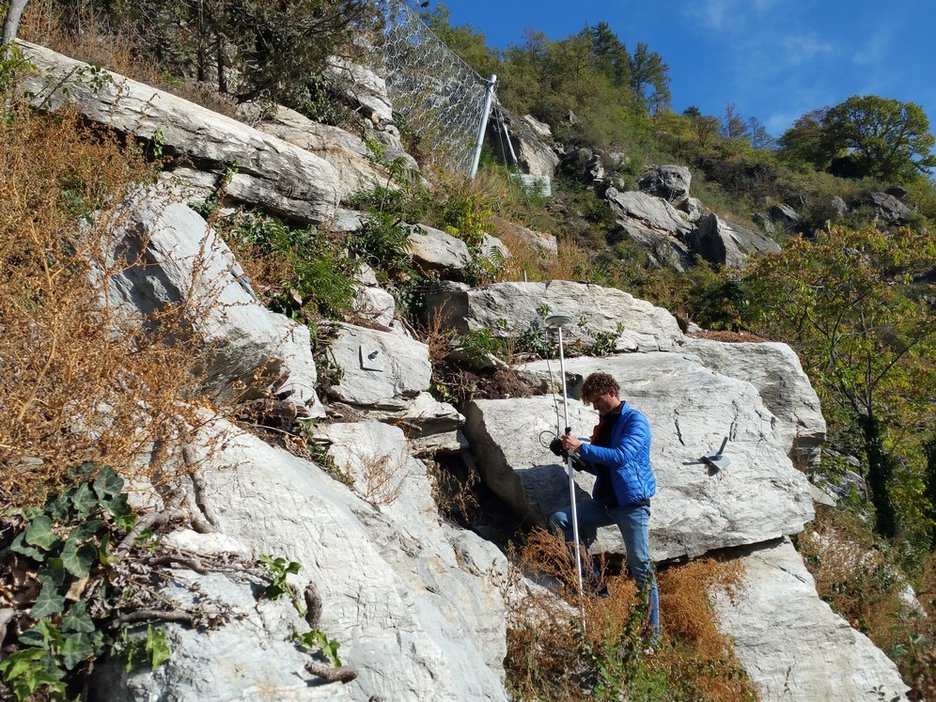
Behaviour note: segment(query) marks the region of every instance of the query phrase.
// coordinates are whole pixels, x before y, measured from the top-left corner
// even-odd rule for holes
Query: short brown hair
[[[585,380],[581,389],[581,398],[583,402],[590,402],[597,397],[606,394],[610,394],[613,389],[615,396],[619,396],[620,386],[618,383],[610,374],[602,372],[596,372],[589,375]]]

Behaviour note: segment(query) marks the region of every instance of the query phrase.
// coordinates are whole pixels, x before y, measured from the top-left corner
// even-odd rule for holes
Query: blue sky
[[[453,26],[468,25],[485,35],[489,47],[500,48],[522,43],[525,29],[539,30],[552,39],[560,39],[603,20],[630,49],[642,40],[669,64],[674,111],[680,112],[691,104],[708,114],[722,116],[730,102],[744,118],[756,117],[777,137],[798,117],[814,109],[837,104],[850,96],[871,94],[918,103],[928,115],[931,133],[936,131],[936,0],[685,0],[447,0]]]

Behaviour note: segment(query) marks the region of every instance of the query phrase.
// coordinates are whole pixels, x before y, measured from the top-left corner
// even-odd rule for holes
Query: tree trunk
[[[879,420],[872,414],[860,416],[860,421],[868,464],[868,484],[871,494],[871,500],[875,510],[875,530],[879,535],[889,538],[895,536],[897,531],[896,516],[889,494],[890,483],[894,470],[895,458],[886,452],[883,445],[882,428]]]
[[[10,0],[10,5],[5,18],[3,26],[2,40],[0,40],[0,45],[8,45],[12,43],[16,36],[21,17],[28,0]]]

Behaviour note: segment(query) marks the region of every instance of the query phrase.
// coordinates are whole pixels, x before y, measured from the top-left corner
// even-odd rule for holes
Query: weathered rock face
[[[389,700],[505,700],[502,662],[505,654],[504,603],[496,582],[506,578],[506,560],[496,548],[472,534],[443,525],[432,513],[428,479],[421,463],[409,458],[401,430],[383,425],[332,425],[336,464],[353,475],[357,486],[366,490],[368,472],[385,460],[402,480],[397,498],[386,503],[372,495],[375,507],[313,465],[222,423],[225,434],[202,467],[203,505],[227,543],[236,542],[253,560],[266,553],[300,563],[300,572],[289,579],[300,593],[310,584],[323,603],[318,628],[340,643],[341,662],[359,673],[354,682],[325,684],[304,670],[311,658],[292,642],[292,630],[310,630],[286,599],[257,602],[252,583],[233,574],[202,575],[179,568],[178,589],[166,594],[178,600],[193,597],[186,587],[193,584],[234,614],[217,630],[206,632],[165,625],[173,653],[168,663],[153,672],[126,674],[120,668],[98,683],[109,700],[173,699],[219,702],[235,699],[307,700],[333,699],[363,702],[376,696]]]
[[[416,396],[429,389],[431,370],[427,346],[402,334],[375,330],[342,323],[338,336],[329,348],[335,366],[342,371],[340,381],[329,390],[339,400],[355,405],[398,410],[405,409]]]
[[[279,106],[271,117],[258,124],[258,129],[284,140],[318,156],[333,166],[338,174],[338,197],[343,203],[353,195],[379,186],[393,189],[395,186],[388,171],[377,163],[372,153],[360,138],[338,127],[315,123],[299,113],[284,107]],[[407,154],[404,158],[406,167],[417,170],[419,166]]]
[[[748,256],[753,253],[764,253],[779,252],[780,246],[771,239],[756,232],[736,226],[730,226],[713,213],[698,222],[695,230],[687,237],[692,253],[700,255],[707,261],[713,264],[738,268],[743,267]]]
[[[621,397],[647,415],[653,435],[652,459],[658,485],[651,523],[652,557],[659,560],[687,555],[692,556],[733,545],[755,543],[798,531],[814,516],[806,477],[794,469],[774,428],[775,418],[764,406],[753,384],[710,372],[694,358],[674,353],[641,353],[600,359],[578,358],[566,360],[566,371],[584,376],[599,370],[612,374],[621,386]],[[466,430],[486,483],[517,513],[541,524],[556,509],[568,503],[568,484],[563,468],[544,445],[564,422],[563,410],[549,397],[474,401],[466,410]],[[572,433],[588,438],[598,416],[575,400],[568,401]],[[724,435],[730,438],[725,452],[731,464],[712,476],[699,458],[719,446]],[[617,527],[603,528],[595,536],[597,550],[623,553],[623,545]],[[593,477],[581,472],[575,478],[583,494],[591,492]],[[532,371],[543,371],[545,361],[524,366]]]
[[[826,424],[821,412],[820,402],[794,351],[786,344],[772,342],[758,343],[729,343],[698,338],[688,338],[682,349],[686,352],[697,355],[705,366],[719,373],[750,382],[756,387],[765,405],[777,418],[776,433],[781,447],[786,451],[796,467],[802,470],[818,465],[826,433]]]
[[[596,285],[557,280],[547,283],[498,283],[472,289],[462,285],[449,285],[426,295],[426,309],[429,319],[438,316],[444,325],[462,333],[472,330],[486,329],[496,336],[517,335],[531,328],[545,332],[544,321],[547,315],[561,313],[571,317],[573,323],[563,330],[566,344],[580,340],[586,344],[594,343],[599,333],[618,334],[618,323],[624,326],[614,345],[618,351],[654,351],[674,348],[684,339],[674,317],[665,310],[634,298],[625,292]]]
[[[685,214],[677,210],[665,199],[642,192],[628,191],[622,192],[612,187],[604,195],[617,217],[618,229],[609,235],[609,243],[627,237],[645,249],[656,265],[671,268],[681,272],[691,265],[690,251],[685,239],[694,227]]]
[[[676,165],[663,165],[651,169],[642,175],[638,182],[640,190],[651,195],[663,198],[673,206],[678,208],[682,206],[688,201],[691,181],[691,173],[687,167]]]
[[[384,124],[393,122],[393,110],[385,79],[367,67],[333,55],[329,59],[325,74],[334,88],[343,94],[349,103],[359,108],[364,116],[376,124]]]
[[[443,231],[424,225],[415,225],[410,228],[409,235],[410,253],[418,267],[426,272],[445,273],[451,276],[460,272],[467,266],[470,259],[470,253],[465,242]]]
[[[24,88],[32,93],[33,104],[54,110],[66,103],[74,104],[86,118],[138,137],[161,141],[165,153],[184,156],[198,164],[198,168],[222,176],[232,163],[238,165],[226,187],[226,195],[236,201],[262,206],[275,213],[292,219],[320,222],[334,214],[340,190],[338,173],[332,166],[319,157],[232,119],[170,94],[107,71],[108,80],[95,80],[92,67],[36,45],[20,42],[25,58],[40,69],[26,78]]]
[[[764,702],[794,699],[811,700],[904,700],[907,689],[894,664],[862,634],[853,629],[824,602],[817,595],[813,578],[788,539],[738,550],[743,567],[742,584],[729,595],[723,592],[715,594],[715,607],[721,630],[733,641],[735,652]]]
[[[525,118],[518,121],[510,121],[506,125],[496,119],[490,119],[488,126],[487,142],[499,159],[508,164],[513,164],[516,156],[516,165],[526,174],[549,177],[553,175],[560,160],[549,144],[545,142],[531,123]],[[510,141],[509,147],[507,141],[508,137]]]
[[[254,297],[246,277],[230,250],[198,214],[186,206],[155,198],[144,192],[126,204],[121,212],[120,231],[114,233],[114,249],[109,254],[118,271],[101,283],[108,303],[127,317],[148,316],[168,306],[186,301],[193,311],[194,332],[207,350],[206,385],[219,395],[228,395],[234,385],[250,388],[258,375],[275,380],[280,373],[287,373],[285,382],[275,381],[274,391],[288,396],[286,401],[303,415],[324,416],[324,410],[315,393],[317,376],[308,328],[267,310]]]
[[[887,223],[896,225],[908,223],[912,215],[912,210],[892,194],[876,192],[869,194],[868,199],[871,205],[876,209],[877,215]]]

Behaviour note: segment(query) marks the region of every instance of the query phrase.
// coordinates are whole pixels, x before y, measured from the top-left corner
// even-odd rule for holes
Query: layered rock
[[[204,348],[203,382],[211,391],[221,396],[247,398],[263,378],[272,385],[272,390],[303,415],[324,416],[324,411],[316,395],[317,371],[312,354],[309,329],[267,309],[255,298],[247,278],[228,247],[195,211],[182,204],[172,203],[144,191],[122,206],[113,236],[107,271],[97,270],[94,274],[110,307],[130,319],[145,318],[174,305],[185,304],[190,311],[192,330]]]
[[[24,87],[36,107],[54,110],[65,104],[73,104],[87,119],[159,144],[166,155],[176,155],[197,164],[199,170],[212,172],[217,179],[226,178],[225,194],[233,200],[262,207],[288,218],[318,223],[334,215],[340,191],[338,172],[329,163],[305,150],[201,106],[117,74],[82,63],[36,45],[20,42],[24,57],[40,70],[26,75]]]
[[[697,555],[733,545],[756,543],[799,531],[814,515],[806,476],[794,469],[774,428],[775,418],[766,408],[753,384],[714,373],[701,365],[696,358],[674,353],[641,353],[601,359],[578,358],[565,361],[566,371],[583,376],[598,370],[611,373],[621,385],[621,397],[647,415],[653,435],[651,455],[658,486],[651,523],[651,547],[655,560]],[[473,401],[466,410],[466,430],[486,483],[510,507],[533,522],[543,524],[551,512],[569,502],[568,485],[563,467],[545,446],[564,422],[564,410],[553,397],[546,396],[520,399]],[[572,398],[567,406],[573,434],[590,438],[597,415]],[[699,458],[719,446],[724,436],[730,438],[726,450],[731,464],[714,475]],[[598,551],[624,552],[618,528],[609,526],[593,536]],[[575,478],[582,495],[590,494],[594,480],[588,473],[578,473]],[[542,372],[543,361],[525,367]]]
[[[497,283],[478,288],[449,284],[426,294],[426,313],[429,318],[438,318],[445,327],[464,333],[483,329],[499,337],[515,336],[530,330],[546,335],[545,320],[549,315],[561,313],[569,316],[573,321],[563,329],[566,343],[594,344],[600,334],[613,335],[613,349],[620,351],[651,351],[675,349],[683,338],[674,317],[665,310],[622,291],[595,285],[556,280],[546,283]]]
[[[826,434],[826,424],[822,414],[819,400],[794,351],[788,345],[774,342],[752,343],[732,343],[689,337],[682,348],[685,352],[697,355],[705,366],[719,373],[751,382],[757,389],[763,402],[776,418],[776,432],[781,446],[786,451],[797,468],[804,470],[817,466],[821,458],[821,450]]]
[[[206,631],[165,624],[173,656],[156,671],[125,673],[121,666],[100,677],[96,688],[110,700],[179,699],[224,702],[233,699],[311,700],[330,699],[364,701],[378,697],[390,700],[508,700],[503,687],[503,659],[505,654],[504,603],[497,584],[506,580],[506,561],[499,551],[476,536],[441,524],[433,512],[424,465],[408,457],[402,431],[381,425],[335,425],[329,429],[336,440],[334,458],[340,469],[355,474],[355,485],[367,486],[366,472],[387,458],[401,478],[401,488],[393,500],[372,505],[313,465],[223,423],[213,425],[224,433],[202,445],[202,505],[215,523],[219,535],[254,560],[264,553],[299,563],[302,568],[289,581],[301,593],[311,586],[322,605],[316,626],[339,644],[342,663],[358,673],[352,682],[327,684],[305,670],[312,658],[293,642],[292,632],[310,630],[285,596],[274,602],[257,600],[255,584],[234,570],[205,574],[178,568],[176,583],[163,595],[184,605],[195,590],[228,613],[218,628]],[[187,541],[198,549],[199,539]]]
[[[713,595],[720,628],[733,642],[734,651],[763,701],[768,702],[792,699],[813,700],[904,700],[907,689],[893,663],[864,635],[853,629],[824,602],[817,595],[813,578],[788,539],[737,550],[743,568],[740,586]]]

